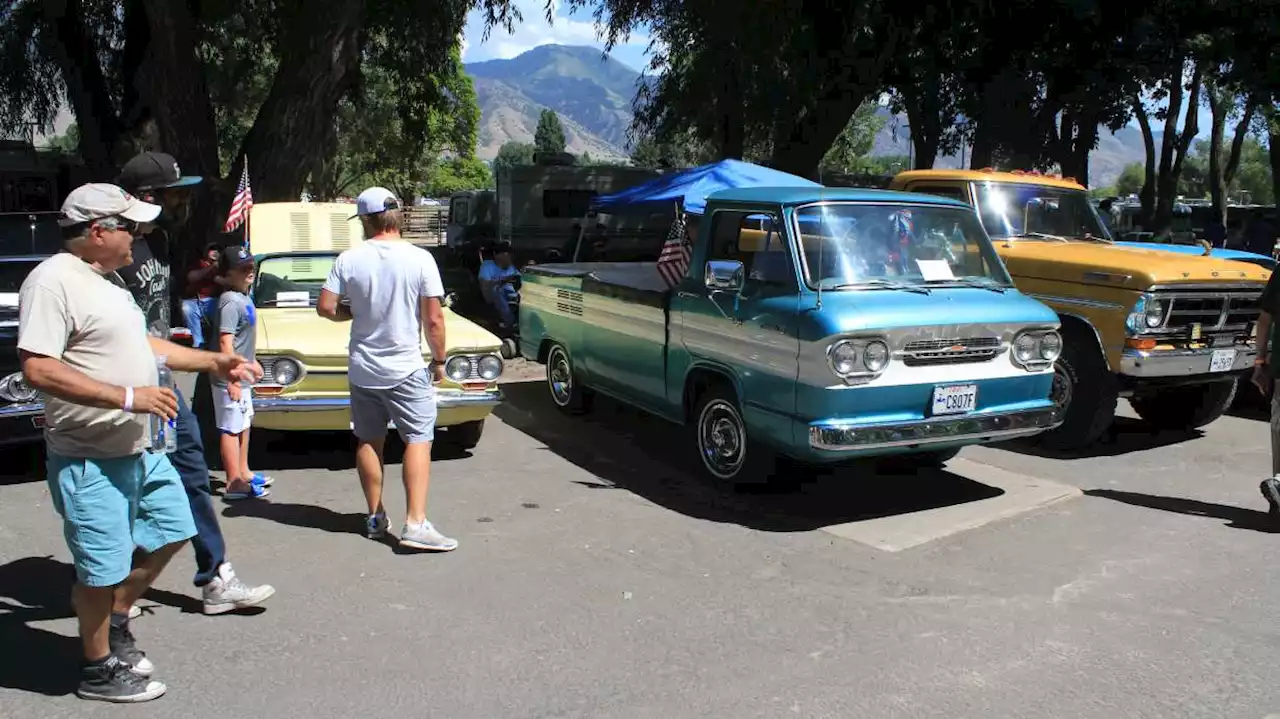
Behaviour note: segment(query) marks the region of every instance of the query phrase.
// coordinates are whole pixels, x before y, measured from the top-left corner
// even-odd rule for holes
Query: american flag
[[[253,204],[246,158],[243,165],[242,176],[239,183],[236,194],[233,200],[223,232],[230,233],[247,220],[249,211]]]
[[[691,260],[691,253],[686,234],[686,221],[685,212],[677,211],[666,240],[657,263],[657,269],[660,275],[669,288],[675,286],[680,283],[687,273]]]

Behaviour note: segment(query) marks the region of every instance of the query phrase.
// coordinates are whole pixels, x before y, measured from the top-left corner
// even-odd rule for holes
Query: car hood
[[[1143,290],[1154,285],[1224,283],[1265,283],[1271,272],[1257,266],[1215,257],[1195,256],[1159,249],[1147,249],[1123,245],[1081,241],[1057,242],[1018,240],[1013,241],[997,240],[995,245],[1011,274],[1017,279],[1036,279]]]
[[[822,292],[822,312],[809,314],[821,324],[819,336],[881,329],[885,330],[936,325],[994,325],[1017,324],[1057,326],[1060,322],[1057,314],[1044,304],[1011,288],[1002,293],[984,289],[937,287],[928,294],[899,290],[849,290]]]
[[[350,322],[332,322],[318,316],[313,308],[258,308],[257,351],[288,351],[305,358],[347,357],[350,334]],[[446,321],[446,340],[449,351],[492,351],[502,346],[499,338],[467,319],[446,308],[444,312]],[[426,354],[425,339],[422,344]]]

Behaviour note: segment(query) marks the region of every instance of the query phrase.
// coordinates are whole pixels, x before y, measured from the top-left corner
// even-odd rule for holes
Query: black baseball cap
[[[218,273],[225,274],[236,268],[248,266],[253,266],[255,262],[253,255],[243,246],[236,245],[223,248],[218,261]]]
[[[127,189],[136,191],[174,188],[195,185],[203,181],[201,176],[183,176],[174,157],[165,153],[148,151],[137,155],[126,163],[115,183]]]
[[[503,241],[495,244],[491,250],[493,254],[508,253],[512,251],[512,244],[509,242]]]

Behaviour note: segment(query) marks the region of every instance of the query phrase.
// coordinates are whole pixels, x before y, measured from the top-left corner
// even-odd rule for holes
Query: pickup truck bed
[[[581,292],[662,309],[666,307],[669,291],[654,262],[599,262],[594,263],[546,264],[526,268],[524,274],[537,274],[559,278],[571,278],[579,281]]]

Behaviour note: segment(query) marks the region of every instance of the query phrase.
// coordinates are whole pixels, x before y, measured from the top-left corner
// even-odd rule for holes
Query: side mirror
[[[704,282],[707,289],[712,291],[735,292],[741,291],[745,283],[745,270],[742,262],[733,260],[713,260],[706,263]]]
[[[444,307],[452,309],[457,304],[457,296],[455,292],[447,292],[444,297],[442,303]]]

